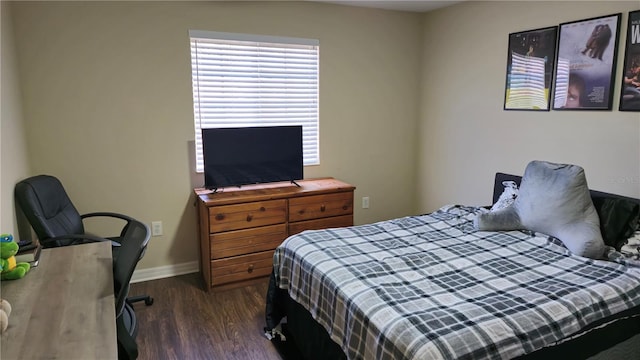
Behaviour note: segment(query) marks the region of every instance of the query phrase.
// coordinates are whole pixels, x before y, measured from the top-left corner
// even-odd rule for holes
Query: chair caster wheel
[[[145,299],[145,301],[144,301],[146,306],[149,306],[153,304],[154,300],[152,297],[148,297],[150,298]]]

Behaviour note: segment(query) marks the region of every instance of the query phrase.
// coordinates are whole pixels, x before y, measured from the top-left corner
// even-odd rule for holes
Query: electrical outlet
[[[362,208],[364,209],[368,209],[369,207],[369,198],[368,196],[366,197],[362,197]]]
[[[160,221],[153,221],[151,224],[152,236],[162,236],[163,234],[162,222]]]

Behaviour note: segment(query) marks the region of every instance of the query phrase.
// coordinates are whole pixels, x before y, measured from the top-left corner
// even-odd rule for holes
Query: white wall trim
[[[187,274],[197,272],[199,272],[199,262],[196,261],[184,263],[144,269],[135,270],[130,283],[134,283],[152,280]]]

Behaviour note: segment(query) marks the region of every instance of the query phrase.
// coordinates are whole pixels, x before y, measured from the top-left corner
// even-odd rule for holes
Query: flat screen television
[[[202,129],[205,187],[209,189],[218,189],[223,187],[284,181],[294,182],[303,178],[302,126],[267,126],[263,127],[216,128]]]

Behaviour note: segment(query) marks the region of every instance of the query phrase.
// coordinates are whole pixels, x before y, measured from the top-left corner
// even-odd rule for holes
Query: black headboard
[[[498,199],[504,190],[504,186],[502,184],[503,181],[514,181],[519,187],[522,177],[520,176],[503,173],[498,172],[495,176],[493,195],[493,203],[497,202]],[[633,198],[594,190],[590,190],[591,196],[594,200],[606,198],[616,198],[629,200],[634,202],[640,204],[640,199]]]

